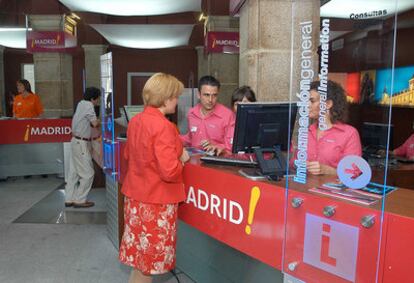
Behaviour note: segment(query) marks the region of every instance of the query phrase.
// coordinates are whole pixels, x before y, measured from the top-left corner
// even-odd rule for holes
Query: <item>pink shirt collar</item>
[[[327,132],[331,130],[338,130],[343,132],[346,131],[346,124],[341,123],[343,122],[339,122],[331,125],[333,126],[329,129],[324,131],[325,132]],[[316,132],[318,128],[318,123],[315,123],[309,126],[309,130],[312,135],[316,136]]]
[[[225,107],[218,103],[217,103],[213,109],[208,115],[204,116],[201,113],[201,108],[202,108],[200,103],[199,103],[191,109],[190,112],[197,117],[201,119],[206,118],[207,118],[213,115],[223,118],[223,114],[222,107]]]

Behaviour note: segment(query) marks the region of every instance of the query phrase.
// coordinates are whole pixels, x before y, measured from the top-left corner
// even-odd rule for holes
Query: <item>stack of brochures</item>
[[[188,151],[189,156],[202,155],[204,155],[206,152],[200,149],[199,149],[192,147],[186,147],[187,153]]]
[[[340,182],[332,182],[330,183],[326,183],[319,187],[309,189],[309,191],[333,197],[347,200],[353,202],[366,205],[371,205],[377,202],[382,199],[386,195],[392,192],[398,188],[391,186],[386,186],[377,183],[371,182],[363,188],[359,189],[352,189],[348,188]]]

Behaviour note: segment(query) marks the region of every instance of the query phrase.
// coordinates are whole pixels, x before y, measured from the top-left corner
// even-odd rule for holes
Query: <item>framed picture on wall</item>
[[[401,106],[410,106],[414,107],[414,66],[408,66],[402,67],[395,68],[394,73],[394,77],[392,77],[392,69],[385,69],[377,70],[376,75],[375,97],[375,101],[380,104],[384,104],[387,105],[392,102],[392,105]]]

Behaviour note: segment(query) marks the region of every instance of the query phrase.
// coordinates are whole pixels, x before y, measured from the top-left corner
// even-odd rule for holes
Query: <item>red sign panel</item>
[[[239,32],[208,32],[205,39],[205,49],[207,53],[220,53],[239,54]]]
[[[70,141],[72,136],[71,131],[71,119],[25,119],[23,120],[4,120],[0,121],[0,144],[4,144],[45,143],[66,142]]]
[[[294,198],[303,200],[303,204],[299,208],[288,204],[287,211],[286,232],[284,262],[284,271],[295,277],[310,283],[329,282],[335,283],[364,282],[376,282],[376,275],[381,226],[381,215],[380,211],[363,207],[360,207],[339,201],[309,194],[290,191],[288,203],[290,204]],[[372,227],[366,228],[361,225],[361,219],[368,216],[375,219]],[[334,207],[336,212],[329,218],[322,213],[327,206]]]
[[[187,164],[184,170],[184,180],[187,196],[187,200],[179,207],[179,216],[181,220],[216,239],[248,255],[281,270],[282,246],[284,231],[284,189],[265,183],[251,181],[236,175],[197,165]]]
[[[27,31],[27,51],[31,53],[36,52],[67,52],[72,50],[76,47],[77,43],[76,37],[70,34],[66,33],[62,31]]]

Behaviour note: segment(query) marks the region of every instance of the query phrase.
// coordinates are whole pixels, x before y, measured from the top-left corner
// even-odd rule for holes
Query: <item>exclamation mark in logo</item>
[[[29,135],[30,125],[27,125],[27,126],[24,137],[24,141],[27,142],[29,138]]]
[[[259,187],[256,186],[252,188],[251,193],[249,206],[248,221],[248,225],[246,225],[245,230],[246,234],[250,235],[251,233],[251,226],[253,222],[254,215],[256,207],[257,204],[260,197],[260,191]]]

